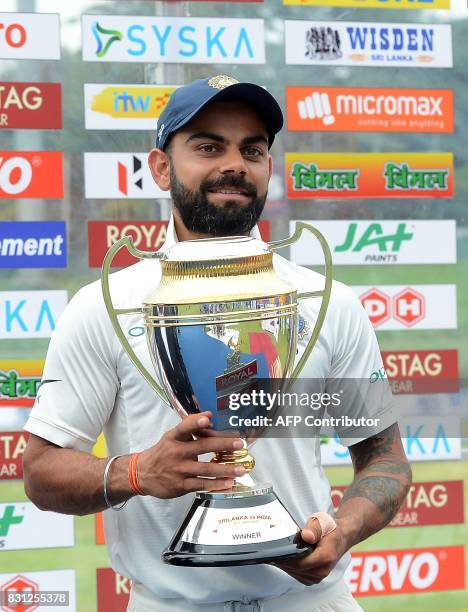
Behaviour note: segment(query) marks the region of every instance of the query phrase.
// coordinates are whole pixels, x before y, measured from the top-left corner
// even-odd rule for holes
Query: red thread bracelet
[[[129,485],[133,493],[143,496],[145,495],[140,486],[138,474],[138,470],[137,463],[139,456],[142,452],[135,452],[130,458],[128,468],[128,473]]]

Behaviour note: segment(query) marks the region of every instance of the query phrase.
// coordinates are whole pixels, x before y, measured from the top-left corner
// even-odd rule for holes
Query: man
[[[388,406],[371,406],[370,413],[381,421],[371,434],[343,428],[338,431],[353,460],[355,476],[335,517],[336,529],[326,534],[313,512],[331,512],[329,485],[319,464],[319,442],[314,439],[257,439],[255,446],[257,480],[270,481],[292,515],[303,525],[301,539],[317,546],[303,558],[271,564],[222,568],[183,568],[163,564],[159,557],[193,501],[189,493],[200,489],[215,490],[229,487],[244,470],[199,460],[205,453],[240,448],[240,439],[202,435],[210,423],[210,413],[189,416],[182,421],[164,405],[143,380],[118,343],[105,310],[98,282],[79,290],[60,319],[51,341],[41,387],[26,428],[32,434],[24,456],[25,490],[32,501],[42,509],[81,515],[101,511],[129,500],[122,510],[104,512],[106,537],[113,569],[133,580],[129,609],[135,612],[183,610],[347,611],[360,609],[345,585],[343,575],[349,560],[348,549],[388,524],[404,499],[410,484],[410,472],[395,420]],[[259,237],[256,223],[264,207],[273,164],[268,151],[284,120],[276,100],[259,86],[220,76],[191,83],[173,94],[159,121],[156,147],[148,156],[153,178],[162,190],[172,190],[173,212],[164,249],[176,241],[208,236],[248,234]],[[302,376],[310,378],[367,378],[382,365],[375,336],[365,312],[351,290],[335,282],[326,320],[317,344]],[[158,262],[146,260],[110,276],[114,307],[127,308],[139,305],[159,281],[160,271]],[[320,288],[323,278],[276,255],[274,261],[276,272],[302,291]],[[152,368],[139,316],[121,317],[125,333],[145,367]],[[104,430],[112,462],[93,457],[89,452],[100,431]],[[314,321],[320,300],[305,300],[300,310],[304,320]],[[307,342],[308,324],[303,324],[299,352]]]

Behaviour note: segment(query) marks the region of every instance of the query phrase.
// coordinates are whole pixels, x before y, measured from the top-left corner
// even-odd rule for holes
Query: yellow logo
[[[115,86],[109,85],[93,98],[91,105],[91,110],[95,112],[104,114],[115,118],[138,119],[147,118],[154,119],[158,118],[165,107],[170,97],[176,88],[172,87],[150,86]]]
[[[225,75],[220,75],[213,77],[208,81],[208,85],[214,88],[219,89],[223,89],[231,85],[239,83],[239,81],[232,77]]]

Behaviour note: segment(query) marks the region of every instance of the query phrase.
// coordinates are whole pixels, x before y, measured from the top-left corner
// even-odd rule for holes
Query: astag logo
[[[61,85],[57,83],[38,83],[0,82],[0,128],[9,129],[58,129],[62,128],[61,105]]]

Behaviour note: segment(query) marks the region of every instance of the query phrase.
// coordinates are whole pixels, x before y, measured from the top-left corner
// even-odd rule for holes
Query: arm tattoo
[[[351,454],[355,471],[355,479],[343,496],[342,504],[351,499],[358,497],[365,498],[374,503],[379,510],[380,516],[378,522],[380,528],[387,524],[394,516],[403,502],[411,484],[411,468],[404,455],[398,433],[398,428],[395,424],[376,435],[350,447]]]

